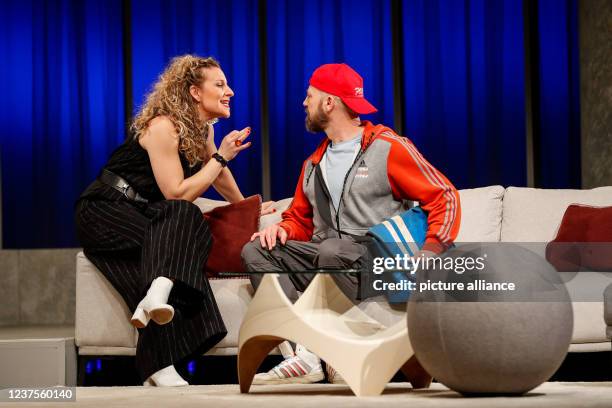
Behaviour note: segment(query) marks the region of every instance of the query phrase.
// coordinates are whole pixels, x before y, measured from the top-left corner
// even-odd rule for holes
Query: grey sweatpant
[[[288,298],[294,302],[298,299],[298,292],[303,292],[314,277],[313,273],[302,273],[305,271],[315,269],[361,269],[367,259],[367,248],[348,237],[344,239],[332,238],[319,242],[287,241],[285,245],[278,243],[271,251],[262,247],[259,238],[245,245],[242,251],[242,260],[248,272],[281,272],[279,282]],[[357,273],[336,273],[332,275],[338,286],[347,297],[355,302],[359,299],[359,278]],[[264,275],[257,273],[250,273],[250,279],[253,286],[256,290]]]

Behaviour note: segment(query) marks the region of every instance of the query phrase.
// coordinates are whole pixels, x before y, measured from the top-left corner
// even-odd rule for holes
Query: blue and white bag
[[[395,258],[397,254],[403,257],[405,254],[411,257],[418,253],[424,244],[428,227],[427,218],[427,213],[420,207],[414,207],[409,210],[387,219],[381,223],[370,228],[367,234],[372,237],[372,245],[376,257],[384,257]],[[384,275],[383,281],[390,282],[399,283],[407,279],[414,282],[414,275],[410,275],[410,271],[387,271]],[[410,296],[410,290],[404,290],[400,291],[386,291],[385,294],[390,303],[397,303],[406,302]]]

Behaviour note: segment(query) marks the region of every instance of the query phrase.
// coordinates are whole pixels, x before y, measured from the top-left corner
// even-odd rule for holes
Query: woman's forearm
[[[175,198],[182,199],[193,202],[196,198],[200,197],[218,178],[224,169],[217,160],[211,159],[197,173],[183,180],[177,188],[177,193]]]
[[[213,185],[217,192],[223,196],[228,202],[233,203],[244,200],[244,197],[241,192],[231,172],[228,168],[224,168],[220,173],[217,178],[214,182]]]

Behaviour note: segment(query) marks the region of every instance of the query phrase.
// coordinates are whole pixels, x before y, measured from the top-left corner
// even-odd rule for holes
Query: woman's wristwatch
[[[228,163],[229,162],[225,159],[218,153],[216,152],[211,156],[220,163],[222,167],[226,167]]]

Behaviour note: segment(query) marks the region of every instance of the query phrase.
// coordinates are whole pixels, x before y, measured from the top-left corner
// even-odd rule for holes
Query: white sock
[[[175,386],[184,386],[189,385],[180,375],[176,370],[174,366],[170,365],[152,374],[149,378],[145,383],[150,383],[151,381],[157,386],[166,386],[170,387]]]
[[[312,367],[314,367],[321,364],[319,357],[313,353],[309,351],[303,346],[299,344],[298,343],[296,347],[295,354],[298,356],[308,364]]]

